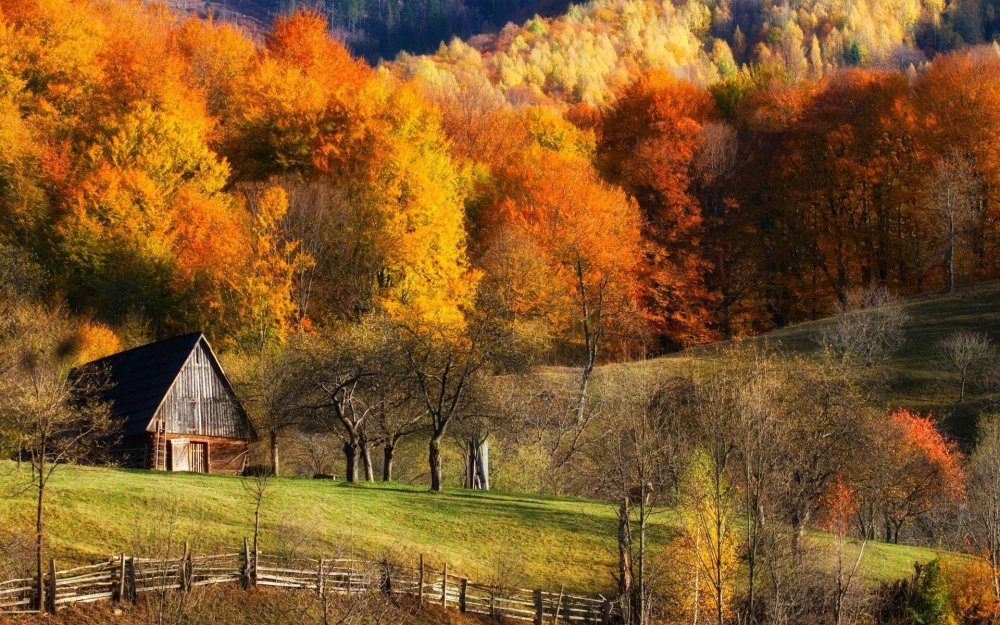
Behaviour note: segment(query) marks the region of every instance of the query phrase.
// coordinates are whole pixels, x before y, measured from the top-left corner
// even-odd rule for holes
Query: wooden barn
[[[164,340],[119,353],[84,365],[103,368],[109,377],[109,388],[104,394],[115,418],[121,421],[119,440],[113,455],[123,466],[171,471],[238,474],[247,464],[249,443],[257,439],[252,423],[204,335],[195,333]]]

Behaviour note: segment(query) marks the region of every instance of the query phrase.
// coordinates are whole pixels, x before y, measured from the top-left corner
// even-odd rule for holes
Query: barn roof
[[[121,434],[127,437],[142,434],[147,428],[191,354],[201,341],[205,341],[208,353],[215,358],[202,333],[198,332],[167,339],[128,350],[88,363],[84,367],[97,367],[107,370],[109,389],[103,393],[103,398],[110,402],[113,416],[122,420]],[[222,378],[231,392],[231,386],[223,373]],[[217,371],[221,373],[221,369],[216,362]]]

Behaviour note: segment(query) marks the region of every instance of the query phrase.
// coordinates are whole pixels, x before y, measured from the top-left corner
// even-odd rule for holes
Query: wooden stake
[[[324,576],[325,562],[323,558],[320,558],[319,563],[317,569],[317,582],[316,587],[317,591],[317,595],[322,596],[324,593]]]
[[[136,584],[136,580],[135,561],[134,557],[130,557],[127,565],[125,569],[127,574],[126,592],[130,602],[135,603],[137,599]]]
[[[119,576],[117,594],[114,599],[117,602],[121,602],[125,599],[126,577],[126,572],[125,555],[121,553],[119,567]]]
[[[55,614],[57,610],[57,582],[56,563],[54,559],[50,559],[49,568],[49,595],[48,600],[50,607],[50,611]]]
[[[244,587],[248,588],[252,585],[251,566],[249,544],[249,540],[245,536],[244,541],[244,550],[243,554],[244,560],[243,583]]]
[[[420,554],[419,559],[419,575],[418,586],[419,584],[418,593],[418,605],[422,605],[424,597],[424,574],[425,576],[424,559],[423,554]]]
[[[461,580],[460,590],[459,605],[460,612],[466,612],[467,606],[467,592],[469,580],[466,577]]]
[[[544,607],[541,589],[534,589],[535,612],[534,623],[536,625],[542,625],[544,616]]]
[[[601,609],[601,621],[602,625],[610,625],[611,617],[611,604],[609,600],[605,598],[602,602]]]
[[[448,565],[449,564],[445,563],[444,567],[442,588],[442,592],[441,605],[446,608],[447,604],[448,577]]]
[[[186,592],[190,590],[188,574],[188,568],[190,557],[190,546],[188,542],[184,542],[184,552],[180,564],[180,589]]]
[[[562,585],[560,588],[560,592],[558,597],[554,615],[554,623],[558,624],[561,603],[563,596],[564,588]]]

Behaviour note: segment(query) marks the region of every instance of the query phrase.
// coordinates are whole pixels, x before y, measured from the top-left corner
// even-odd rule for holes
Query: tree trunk
[[[948,240],[947,263],[947,292],[953,292],[955,285],[955,242],[955,226],[951,222],[949,225]]]
[[[632,590],[631,534],[630,519],[629,520],[630,503],[627,494],[623,499],[619,511],[618,550],[619,554],[619,595],[629,601]]]
[[[383,449],[383,481],[388,482],[392,481],[394,447],[392,443],[386,443]]]
[[[374,472],[369,443],[366,436],[362,435],[359,440],[359,449],[365,476],[365,480],[370,482],[374,480]]]
[[[358,481],[357,468],[357,458],[358,446],[356,442],[348,441],[343,444],[343,449],[345,456],[346,465],[345,472],[345,479],[350,483],[355,483]]]
[[[442,465],[440,450],[440,446],[441,434],[434,434],[430,440],[429,445],[429,466],[431,481],[431,490],[437,492],[443,492]]]
[[[280,464],[278,444],[278,434],[277,430],[270,430],[270,447],[271,469],[272,474],[276,476],[279,474]]]
[[[46,610],[43,560],[44,538],[44,523],[43,508],[45,481],[45,445],[43,441],[38,462],[39,472],[37,487],[36,523],[35,546],[36,573],[37,591],[37,603],[36,607],[40,612]]]
[[[477,436],[472,436],[468,441],[468,451],[466,461],[466,472],[465,487],[470,489],[489,490],[489,448],[488,439],[481,439]]]

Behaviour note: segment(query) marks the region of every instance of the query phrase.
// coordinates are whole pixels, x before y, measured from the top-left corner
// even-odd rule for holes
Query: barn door
[[[199,473],[208,473],[208,462],[207,443],[203,442],[194,442],[190,444],[190,470]]]
[[[186,439],[173,439],[170,441],[171,447],[171,471],[191,471],[190,458],[190,442]]]

